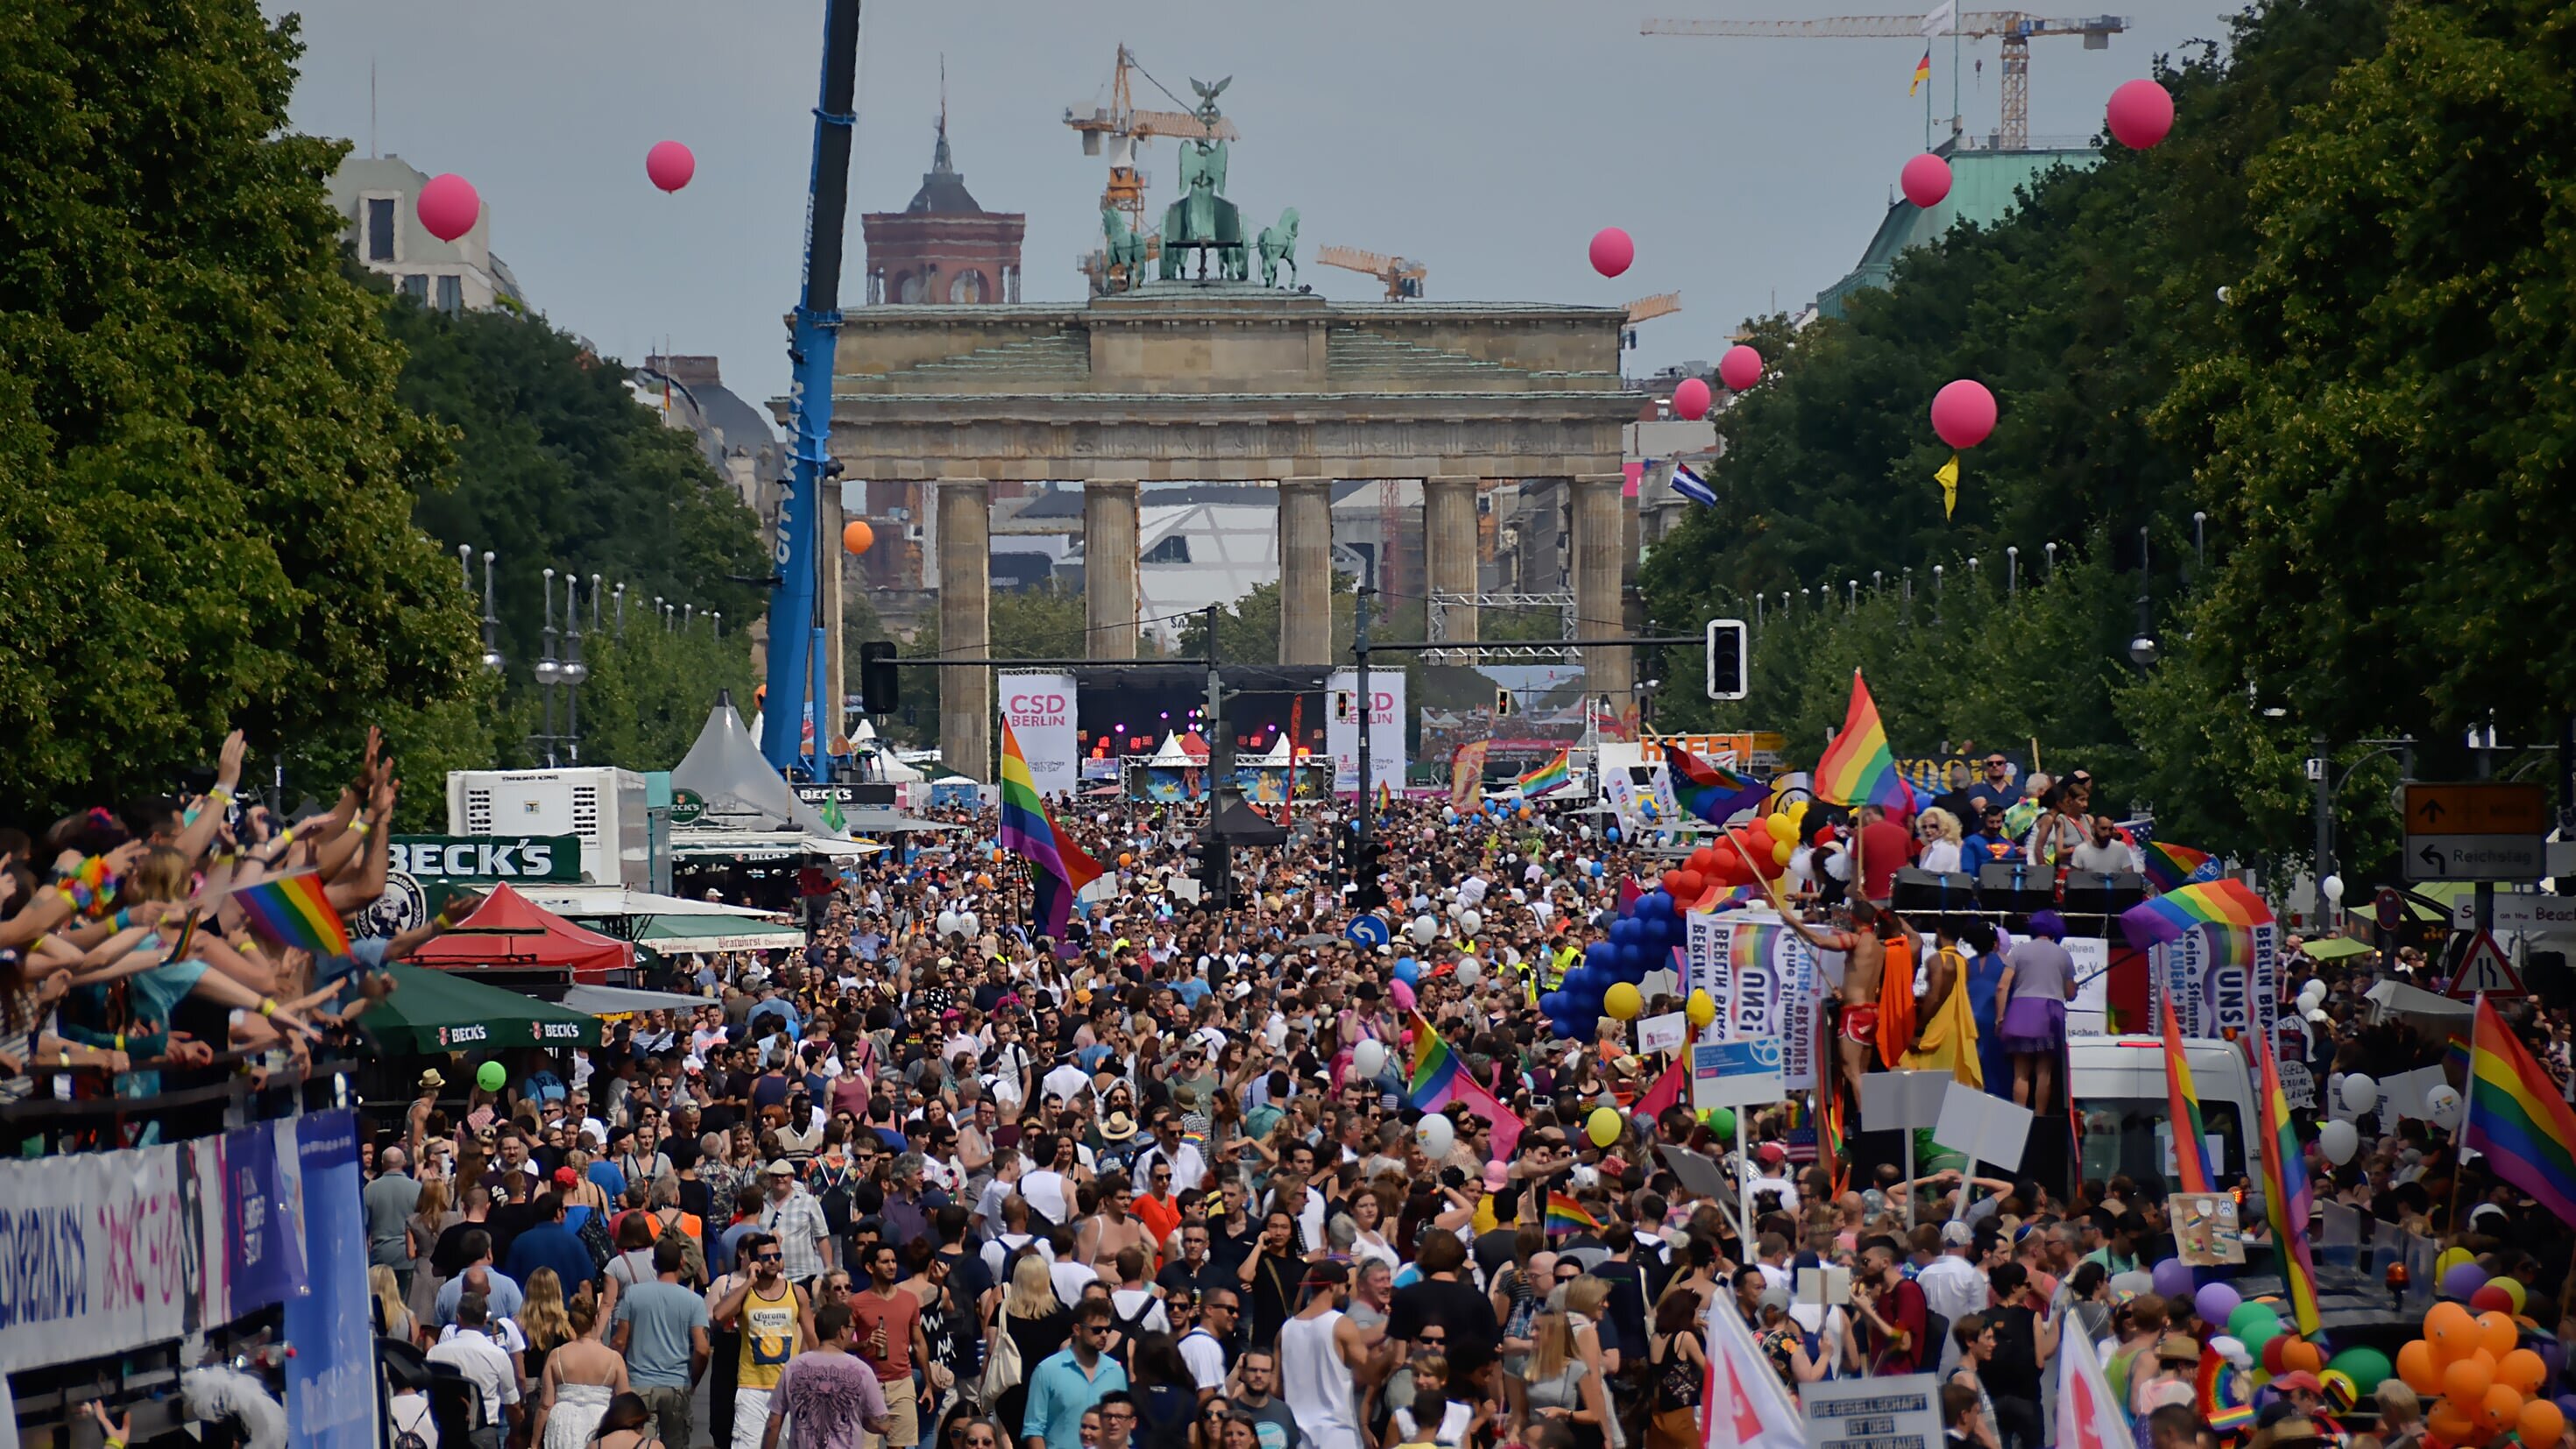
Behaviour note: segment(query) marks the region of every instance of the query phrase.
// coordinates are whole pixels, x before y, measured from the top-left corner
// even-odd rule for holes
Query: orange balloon
[[[2482,1345],[2482,1334],[2474,1316],[2463,1306],[2454,1302],[2441,1302],[2428,1311],[2425,1321],[2425,1340],[2431,1344],[2435,1361],[2445,1366]]]
[[[2473,1418],[2479,1427],[2489,1432],[2500,1432],[2515,1425],[2526,1403],[2524,1395],[2507,1384],[2498,1383],[2489,1388]]]
[[[2519,1339],[2519,1328],[2510,1315],[2500,1311],[2491,1310],[2477,1316],[2476,1323],[2479,1329],[2481,1345],[2500,1362],[2507,1355],[2514,1351]]]
[[[2324,1372],[2326,1360],[2322,1349],[2316,1344],[2303,1340],[2294,1340],[2284,1348],[2282,1356],[2285,1367],[2292,1371],[2305,1371],[2315,1375]]]
[[[2434,1401],[2427,1414],[2426,1425],[2431,1435],[2446,1445],[2459,1445],[2467,1443],[2477,1432],[2474,1421],[2445,1399]]]
[[[2403,1345],[2396,1356],[2396,1370],[2400,1380],[2417,1393],[2421,1399],[2432,1400],[2440,1394],[2443,1382],[2442,1365],[2437,1361],[2430,1345],[2424,1340],[2415,1340]]]
[[[2517,1348],[2509,1352],[2499,1360],[2497,1372],[2498,1381],[2509,1385],[2527,1396],[2536,1393],[2548,1377],[2545,1361],[2534,1350]]]
[[[2443,1390],[2445,1398],[2465,1415],[2473,1415],[2490,1388],[2494,1386],[2494,1370],[2491,1362],[2478,1353],[2454,1361],[2444,1369]]]
[[[874,540],[873,530],[866,521],[854,519],[846,523],[842,536],[844,550],[851,555],[865,554],[872,545]]]
[[[2521,1441],[2529,1449],[2551,1449],[2558,1443],[2566,1428],[2566,1417],[2557,1404],[2545,1398],[2534,1398],[2523,1406],[2516,1422]]]

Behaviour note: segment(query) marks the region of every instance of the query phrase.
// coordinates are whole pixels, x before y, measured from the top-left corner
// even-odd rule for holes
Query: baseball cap
[[[770,1161],[765,1170],[767,1175],[776,1176],[794,1176],[794,1169],[784,1158]]]
[[[1483,1183],[1488,1192],[1499,1192],[1507,1186],[1509,1179],[1508,1168],[1502,1162],[1488,1162],[1483,1171]]]
[[[2323,1383],[2313,1374],[2303,1370],[2299,1370],[2276,1376],[2271,1380],[2271,1387],[2282,1393],[2300,1390],[2323,1393]]]
[[[1778,1142],[1767,1142],[1760,1145],[1756,1150],[1757,1159],[1766,1164],[1773,1164],[1784,1162],[1787,1156],[1786,1149]]]

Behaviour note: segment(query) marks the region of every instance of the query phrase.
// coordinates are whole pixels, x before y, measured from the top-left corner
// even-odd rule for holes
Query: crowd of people
[[[2173,1449],[2254,1435],[2269,1449],[2319,1437],[2411,1449],[2423,1430],[2396,1379],[2356,1407],[2302,1373],[2271,1378],[2243,1429],[2212,1428],[2195,1380],[2220,1328],[2138,1281],[2174,1249],[2164,1180],[1994,1178],[1819,1154],[1812,1100],[1790,1100],[1728,1120],[1655,1097],[1670,1058],[1635,1050],[1633,1021],[1563,1037],[1536,1002],[1607,930],[1623,884],[1652,882],[1670,853],[1541,804],[1459,822],[1435,802],[1376,805],[1397,922],[1434,921],[1433,939],[1353,940],[1337,839],[1353,807],[1306,809],[1292,846],[1237,852],[1229,899],[1209,900],[1190,869],[1188,823],[1144,805],[1059,822],[1115,874],[1057,942],[1034,935],[1027,873],[992,848],[990,815],[854,867],[816,907],[803,949],[672,961],[660,982],[706,1001],[617,1023],[599,1051],[505,1055],[496,1090],[463,1057],[429,1061],[400,1112],[379,1113],[363,1204],[381,1326],[472,1382],[487,1444],[1075,1449],[1697,1449],[1716,1326],[1732,1314],[1790,1394],[1850,1375],[1940,1374],[1945,1429],[1965,1449],[2052,1444],[2052,1363],[2070,1334],[2096,1345],[2139,1442]],[[12,896],[0,920],[10,1088],[132,1092],[145,1072],[282,1066],[317,1042],[357,1039],[400,937],[330,960],[263,943],[225,916],[210,882],[311,865],[343,910],[371,897],[395,781],[373,754],[337,810],[277,830],[234,809],[232,744],[208,796],[59,821],[39,849],[1,837]],[[2310,1166],[2320,1198],[2473,1252],[2527,1289],[2533,1322],[2558,1329],[2569,1245],[2554,1218],[2468,1165],[2427,1122],[2363,1119],[2364,1150]],[[2047,923],[1896,919],[1806,831],[1790,914],[1859,964],[1865,937],[1909,999],[1995,977]],[[2293,947],[2281,989],[2327,1103],[2339,1072],[2440,1058],[2440,1048],[2358,1009],[2370,971],[2305,962]],[[1417,1108],[1407,1070],[1424,1032],[1436,1032],[1496,1107]],[[2567,1013],[2525,1008],[2520,1029],[2565,1074]],[[435,1443],[426,1399],[397,1396],[396,1430]],[[1849,1298],[1800,1292],[1807,1268],[1851,1269]],[[1650,977],[1646,1015],[1683,1010],[1685,983]],[[1947,839],[1916,821],[1860,819],[1918,844]],[[2034,1040],[1979,1004],[2015,1055]],[[2314,1011],[2294,1005],[2311,976],[2328,987]]]

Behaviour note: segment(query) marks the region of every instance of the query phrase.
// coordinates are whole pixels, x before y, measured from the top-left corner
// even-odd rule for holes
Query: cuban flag
[[[1716,495],[1703,478],[1685,464],[1676,461],[1670,481],[1670,486],[1674,491],[1699,504],[1713,506],[1717,503]]]

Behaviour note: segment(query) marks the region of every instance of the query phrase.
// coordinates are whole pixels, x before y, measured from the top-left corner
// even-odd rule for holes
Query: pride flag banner
[[[2140,854],[2144,874],[2159,892],[2172,892],[2186,885],[2214,880],[2219,868],[2217,860],[2211,853],[2171,843],[2150,840],[2141,845]]]
[[[2240,880],[2225,878],[2179,888],[2124,911],[2119,920],[2130,945],[2142,950],[2174,940],[2197,926],[2216,926],[2229,930],[2244,930],[2273,922],[2274,916],[2262,898]]]
[[[2561,1221],[2576,1221],[2576,1108],[2571,1108],[2551,1077],[2507,1027],[2493,1005],[2481,997],[2476,1010],[2471,1044],[2464,1145],[2486,1155],[2496,1175],[2524,1190]]]
[[[2254,1033],[2253,1048],[2259,1067],[2260,1166],[2267,1221],[2270,1225],[2299,1333],[2313,1336],[2320,1328],[2320,1312],[2308,1228],[2314,1206],[2299,1142],[2278,1071],[2276,1052],[2269,1033]]]
[[[1526,1124],[1465,1071],[1462,1061],[1430,1021],[1417,1011],[1410,1014],[1413,1035],[1406,1093],[1409,1105],[1424,1113],[1441,1111],[1453,1102],[1466,1101],[1475,1113],[1491,1123],[1491,1160],[1509,1161]]]
[[[330,905],[322,880],[314,871],[300,871],[232,889],[229,895],[242,912],[249,930],[275,946],[299,948],[320,955],[347,955],[351,945],[339,913]]]
[[[1914,804],[1911,790],[1896,767],[1884,725],[1859,670],[1855,669],[1845,723],[1820,759],[1812,778],[1815,797],[1834,806],[1875,805],[1911,812]]]
[[[1062,941],[1070,919],[1073,899],[1079,888],[1059,843],[1066,844],[1046,810],[1016,736],[1006,716],[1003,720],[998,845],[1029,863],[1037,896],[1040,934]],[[1089,869],[1083,883],[1100,875],[1102,868],[1074,846],[1072,854]]]
[[[1714,764],[1674,744],[1663,747],[1668,776],[1676,805],[1683,811],[1710,824],[1724,825],[1735,815],[1748,810],[1760,811],[1770,795],[1768,783]]]
[[[1525,798],[1535,797],[1571,784],[1569,751],[1561,749],[1547,762],[1517,779],[1518,792]]]
[[[1550,1233],[1583,1231],[1600,1232],[1603,1225],[1581,1206],[1580,1202],[1570,1195],[1560,1192],[1552,1192],[1548,1195],[1545,1213],[1545,1230]]]
[[[2206,1152],[2206,1130],[2176,1015],[2169,996],[2160,999],[2162,1037],[2168,1080],[2170,1128],[2174,1139],[2178,1174],[2183,1192],[2201,1194],[2212,1192],[2213,1176]]]

